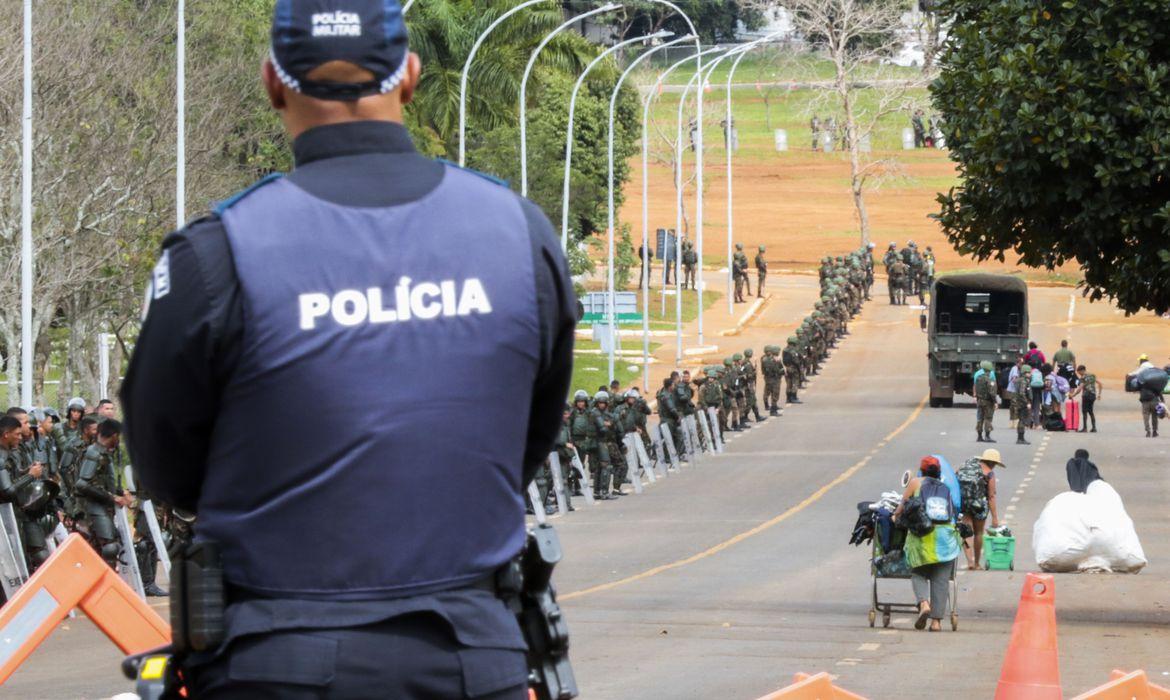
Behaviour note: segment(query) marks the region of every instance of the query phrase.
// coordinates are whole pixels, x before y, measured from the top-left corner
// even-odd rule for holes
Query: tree
[[[458,129],[461,76],[468,55],[477,38],[502,14],[516,4],[510,0],[428,0],[416,4],[411,11],[408,26],[412,51],[419,53],[423,68],[416,100],[407,110],[407,123],[424,153],[452,158],[459,152]],[[468,124],[469,152],[475,144],[471,142],[499,127],[517,123],[520,80],[529,57],[544,36],[563,22],[561,10],[551,4],[547,7],[539,5],[521,12],[498,27],[476,55],[469,77]],[[537,80],[551,74],[582,70],[586,62],[596,55],[596,48],[574,33],[564,32],[551,42],[541,54]]]
[[[676,4],[692,19],[700,36],[705,43],[711,43],[735,40],[741,27],[751,30],[757,29],[764,24],[764,15],[755,5],[754,0],[676,0]],[[626,11],[612,15],[608,21],[614,25],[617,36],[626,39],[656,32],[665,29],[680,35],[690,33],[690,28],[682,17],[668,6],[659,3],[636,0],[625,3]]]
[[[584,86],[578,99],[570,191],[570,237],[577,241],[607,229],[608,167],[607,143],[609,101],[618,73],[615,65],[606,70],[599,67]],[[551,77],[535,94],[529,114],[530,199],[539,205],[559,228],[562,215],[563,171],[569,100],[574,82],[569,76]],[[627,85],[619,96],[615,118],[615,202],[619,209],[624,199],[624,183],[629,179],[629,160],[638,151],[640,108],[636,92]],[[510,124],[494,130],[484,137],[482,145],[469,154],[469,161],[481,169],[515,183],[519,183],[519,128]]]
[[[863,153],[880,120],[891,113],[909,111],[911,106],[910,91],[919,84],[918,80],[905,79],[890,67],[882,64],[881,59],[891,54],[901,41],[898,36],[905,4],[899,0],[790,0],[788,4],[798,29],[816,49],[822,52],[834,66],[833,87],[828,95],[843,122],[845,147],[848,151],[850,166],[850,188],[858,218],[862,244],[870,243],[871,233],[865,192],[876,180],[897,167],[892,161],[872,159]]]
[[[953,27],[941,61],[941,75],[930,88],[936,105],[945,117],[948,143],[963,183],[941,196],[939,220],[956,249],[979,260],[1004,260],[1008,250],[1017,254],[1022,264],[1051,270],[1074,260],[1084,271],[1083,289],[1092,299],[1111,298],[1128,313],[1146,309],[1161,313],[1170,309],[1170,5],[1161,0],[1134,0],[1112,3],[1036,3],[1029,0],[947,0],[939,6]]]

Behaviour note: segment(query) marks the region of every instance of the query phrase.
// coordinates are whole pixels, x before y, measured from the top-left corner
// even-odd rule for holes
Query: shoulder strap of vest
[[[511,189],[508,181],[482,172],[465,167],[445,159],[437,159],[438,162],[455,169],[469,173],[494,184]]]
[[[283,173],[278,172],[270,174],[243,190],[214,205],[213,212],[218,216],[222,217],[225,211],[256,191],[261,188],[284,177]]]

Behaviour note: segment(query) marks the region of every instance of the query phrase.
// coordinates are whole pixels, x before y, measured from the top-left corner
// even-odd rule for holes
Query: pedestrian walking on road
[[[996,442],[991,436],[993,429],[993,418],[999,400],[998,385],[993,363],[989,361],[982,361],[980,371],[976,374],[974,392],[977,403],[977,442]]]
[[[1040,351],[1036,342],[1032,340],[1029,344],[1029,349],[1024,358],[1024,362],[1032,367],[1038,368],[1046,363],[1046,359],[1044,353]]]
[[[1071,396],[1082,400],[1082,426],[1079,432],[1097,432],[1097,424],[1095,414],[1095,403],[1102,395],[1103,385],[1095,374],[1088,372],[1085,365],[1080,365],[1077,369],[1077,384]],[[1092,429],[1089,431],[1089,423],[1092,418]]]
[[[924,457],[920,465],[920,476],[911,480],[904,491],[901,503],[894,513],[894,520],[909,526],[904,549],[919,612],[914,628],[922,630],[930,620],[930,632],[941,631],[941,622],[947,611],[950,595],[950,583],[960,548],[960,540],[955,524],[956,516],[949,488],[941,480],[941,465],[936,457]],[[914,518],[906,510],[911,503],[925,511],[926,528],[913,527]]]
[[[999,528],[999,521],[996,494],[996,480],[994,471],[996,467],[1005,467],[999,451],[995,449],[988,449],[980,456],[969,459],[957,472],[962,498],[961,512],[963,521],[973,529],[973,537],[964,542],[964,551],[967,557],[969,570],[981,570],[983,535],[988,517],[992,519],[992,528]]]
[[[1017,445],[1028,445],[1029,443],[1025,438],[1026,429],[1031,425],[1032,412],[1031,407],[1031,389],[1030,385],[1032,370],[1028,365],[1019,366],[1018,374],[1012,383],[1013,391],[1011,397],[1011,411],[1016,422],[1017,436]]]

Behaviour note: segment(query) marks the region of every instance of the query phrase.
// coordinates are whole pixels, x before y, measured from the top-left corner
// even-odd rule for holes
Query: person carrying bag
[[[894,514],[894,520],[908,530],[904,548],[907,564],[911,571],[912,586],[919,606],[919,614],[914,627],[919,630],[925,629],[929,618],[931,632],[941,630],[941,622],[947,611],[950,593],[949,586],[956,560],[960,553],[960,541],[956,526],[956,514],[950,490],[941,480],[941,466],[938,458],[926,457],[921,460],[920,476],[909,481],[902,498],[902,503]]]

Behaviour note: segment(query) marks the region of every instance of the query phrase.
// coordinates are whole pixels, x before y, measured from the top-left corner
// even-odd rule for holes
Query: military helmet
[[[911,248],[915,248],[917,247],[913,240],[909,240],[907,245]]]
[[[72,409],[79,409],[84,411],[86,407],[86,403],[84,399],[80,397],[75,397],[70,399],[68,403],[66,408],[67,412]]]
[[[732,356],[733,361],[738,362],[743,360],[744,358],[742,354],[741,353],[737,353]]]
[[[762,253],[766,252],[766,248],[764,245],[760,245],[758,249],[760,253]]]
[[[787,339],[787,343],[790,345],[795,345],[799,344],[799,338],[796,336],[791,336]]]
[[[985,360],[980,363],[981,369],[987,372],[991,372],[994,371],[994,366],[992,362]]]
[[[897,245],[896,242],[892,242],[888,245],[891,250],[896,248]]]
[[[609,404],[610,398],[608,392],[603,391],[599,391],[594,395],[593,399],[595,403],[604,402]]]
[[[725,358],[723,362],[724,366],[728,367],[732,366],[733,362],[733,358]]]
[[[583,390],[578,390],[574,395],[574,403],[581,401],[588,401],[589,397],[587,392]]]
[[[625,392],[625,399],[635,398],[634,399],[640,398],[640,394],[636,388],[631,388]]]
[[[742,251],[744,246],[743,245],[741,242],[740,244],[736,244],[736,249],[740,251]]]
[[[868,250],[872,250],[876,247],[874,243],[871,242],[867,244],[867,248]]]
[[[1021,366],[1020,371],[1022,373],[1029,373],[1032,371],[1032,367],[1026,364]]]
[[[753,349],[749,348],[744,350],[743,355],[747,358],[751,358],[754,354],[754,353]]]

